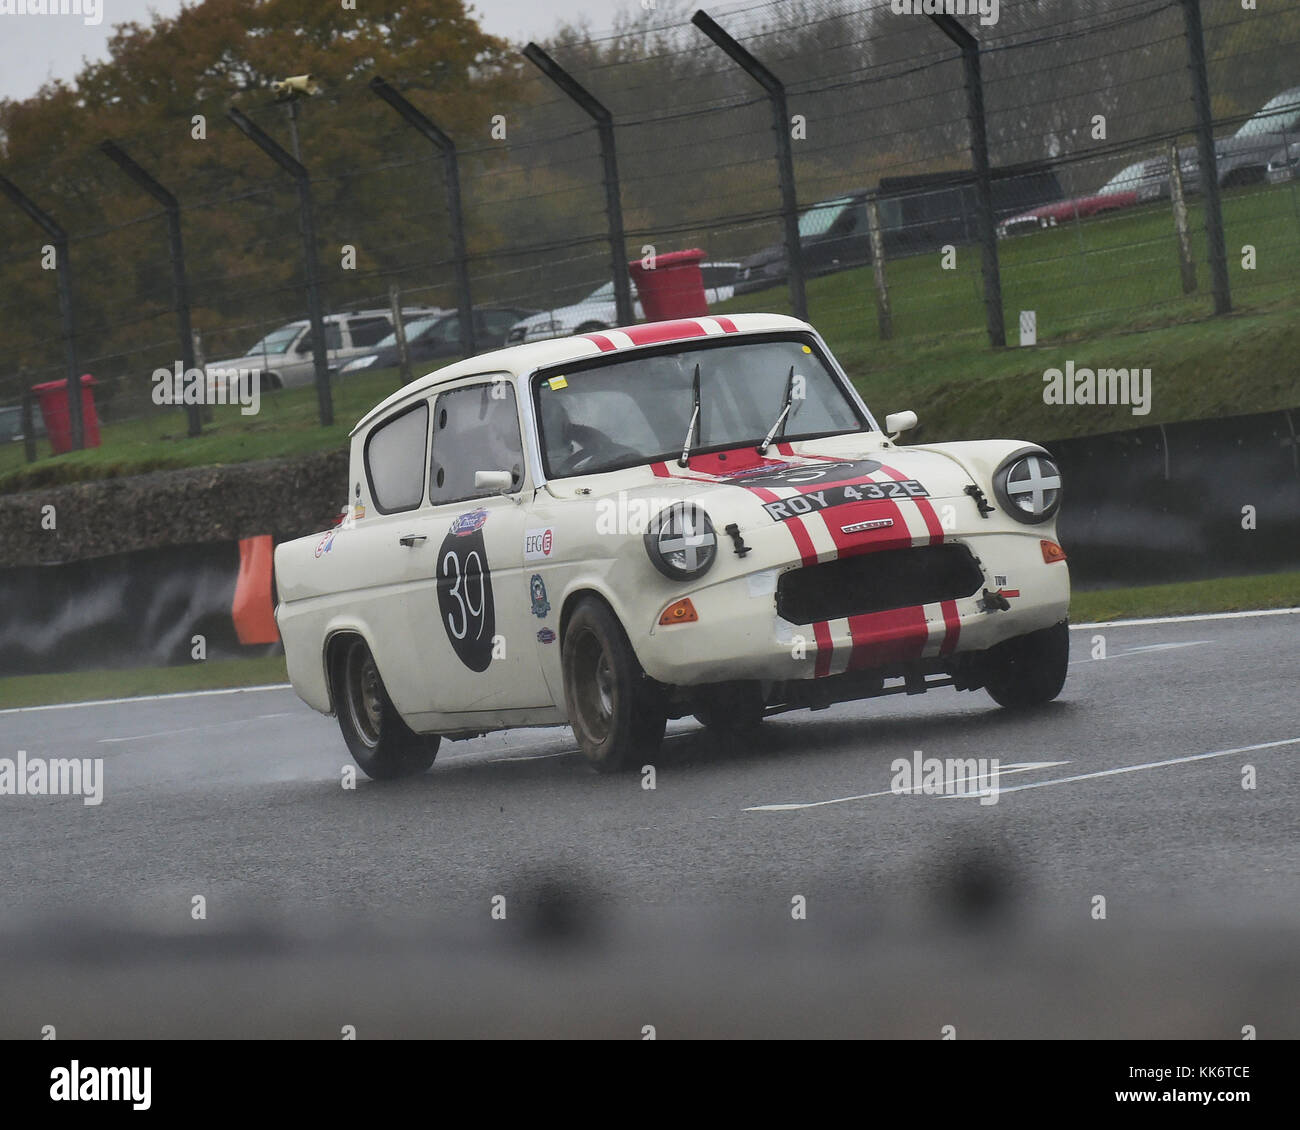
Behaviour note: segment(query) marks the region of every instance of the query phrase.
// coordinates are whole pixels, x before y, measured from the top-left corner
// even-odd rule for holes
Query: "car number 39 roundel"
[[[486,671],[492,659],[495,630],[495,614],[491,575],[482,528],[460,534],[454,527],[445,537],[439,549],[436,571],[437,595],[442,622],[452,649],[464,665],[475,672]]]

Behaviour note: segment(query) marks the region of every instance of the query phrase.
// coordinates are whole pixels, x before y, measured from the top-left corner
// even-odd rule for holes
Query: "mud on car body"
[[[601,770],[638,764],[658,747],[667,719],[691,715],[719,730],[752,727],[773,712],[943,686],[988,692],[1004,707],[1028,706],[1057,696],[1066,673],[1069,576],[1054,526],[1062,495],[1059,472],[1044,448],[1018,440],[899,445],[915,416],[900,412],[878,425],[813,327],[790,317],[756,314],[655,323],[512,347],[454,364],[412,382],[371,411],[353,430],[347,515],[338,529],[277,547],[278,619],[294,688],[315,709],[334,714],[361,769],[377,778],[417,771],[432,763],[440,741],[511,727],[569,723],[584,754]]]

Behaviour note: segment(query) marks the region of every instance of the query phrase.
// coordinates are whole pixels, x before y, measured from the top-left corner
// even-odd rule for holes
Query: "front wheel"
[[[1068,669],[1069,653],[1068,623],[1063,621],[1053,626],[1005,641],[990,649],[987,658],[986,688],[993,699],[1002,707],[1017,708],[1037,705],[1056,699],[1063,687]]]
[[[659,687],[645,675],[618,620],[604,603],[587,597],[575,608],[565,631],[562,657],[565,698],[569,719],[582,752],[597,770],[611,773],[655,754],[661,744],[666,724],[665,700]]]
[[[427,770],[435,760],[440,742],[439,735],[420,735],[411,730],[399,715],[389,698],[370,650],[364,640],[354,637],[344,641],[335,649],[332,667],[332,681],[340,729],[353,758],[368,777],[379,780],[413,775]]]

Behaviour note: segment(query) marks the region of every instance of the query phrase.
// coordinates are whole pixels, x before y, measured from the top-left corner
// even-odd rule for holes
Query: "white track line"
[[[1161,652],[1210,643],[1215,641],[1199,640],[1191,641],[1176,641],[1172,642],[1137,646],[1100,657],[1087,657],[1070,661],[1071,667],[1084,663],[1096,661],[1106,661],[1134,655],[1146,655],[1157,651]]]
[[[1139,619],[1119,620],[1070,624],[1071,630],[1080,630],[1103,627],[1114,627],[1171,624],[1293,614],[1300,614],[1300,607],[1202,614]]]
[[[124,698],[38,705],[19,708],[9,708],[0,710],[0,715],[112,705],[121,705],[145,702],[173,700],[273,691],[292,690],[291,684],[266,685],[140,696]]]
[[[1053,779],[998,789],[999,795],[1031,789],[1104,777],[1252,752],[1292,745],[1300,744],[1300,737],[1286,739],[1154,762],[1116,768],[1062,778]]]
[[[916,794],[922,794],[922,785],[916,785],[912,789],[897,793],[891,789],[873,793],[850,796],[814,802],[768,804],[745,808],[745,812],[783,812],[815,808],[861,800],[894,795],[904,795],[908,792]],[[1053,762],[1016,763],[998,767],[1000,774],[1023,772],[1069,764],[1068,761]],[[956,784],[956,778],[944,781],[945,787]]]
[[[99,739],[97,744],[112,744],[133,742],[162,737],[176,736],[182,734],[248,725],[262,720],[292,716],[286,712],[259,715],[254,718],[241,718],[222,722],[165,731],[119,737],[107,737]]]

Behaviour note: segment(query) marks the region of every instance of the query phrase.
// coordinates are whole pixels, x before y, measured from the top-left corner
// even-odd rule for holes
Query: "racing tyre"
[[[569,719],[582,752],[599,772],[614,772],[655,754],[662,741],[666,723],[665,701],[659,687],[645,675],[619,622],[610,609],[599,600],[584,599],[573,612],[565,632],[562,657],[566,705]]]
[[[334,650],[332,682],[340,729],[351,754],[363,772],[372,779],[381,780],[413,775],[427,770],[434,763],[440,742],[439,735],[420,735],[411,730],[398,714],[387,693],[369,647],[361,638],[352,637]]]
[[[1056,698],[1063,687],[1067,673],[1069,653],[1068,624],[1064,621],[1048,628],[1010,639],[989,650],[986,688],[993,699],[1002,707],[1017,708],[1038,705]]]

